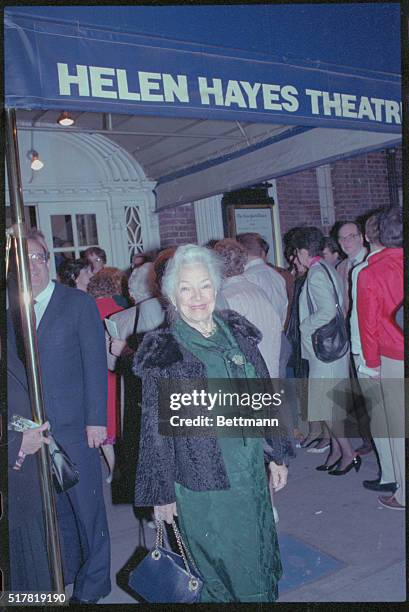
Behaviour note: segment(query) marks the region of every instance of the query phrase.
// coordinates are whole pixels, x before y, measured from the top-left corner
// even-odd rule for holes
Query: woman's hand
[[[86,431],[89,448],[99,448],[105,440],[107,436],[107,427],[103,426],[96,426],[86,425]]]
[[[172,524],[175,516],[177,516],[176,502],[172,502],[174,503],[158,506],[154,506],[154,516],[156,520],[160,521],[164,521],[169,524]]]
[[[43,432],[49,429],[49,421],[38,427],[27,430],[23,433],[22,443],[20,449],[24,454],[29,455],[34,454],[41,448],[42,444],[49,444],[50,440],[43,435]]]
[[[273,460],[269,464],[270,475],[271,479],[271,483],[274,490],[276,492],[284,488],[287,483],[288,470],[287,466],[283,465],[277,465]]]
[[[122,340],[118,338],[111,338],[109,348],[111,354],[117,357],[120,357],[124,349],[127,344],[125,340]]]

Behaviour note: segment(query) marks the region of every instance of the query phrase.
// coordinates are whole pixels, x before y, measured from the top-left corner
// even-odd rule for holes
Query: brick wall
[[[336,220],[353,219],[373,208],[389,205],[389,192],[386,151],[379,151],[348,159],[341,160],[331,164],[331,174],[334,198],[335,216]],[[315,225],[327,233],[329,229],[321,225],[321,220],[316,173],[314,168],[277,179],[277,192],[280,209],[280,218],[282,235],[296,225]],[[159,212],[159,222],[161,243],[162,247],[197,242],[194,209],[192,203]],[[402,184],[402,149],[396,148],[396,172],[400,187]]]
[[[321,220],[318,193],[318,188],[315,168],[283,177],[277,179],[277,194],[280,210],[280,216],[281,232],[283,236],[290,229],[298,225],[312,225],[321,226]]]
[[[171,246],[197,242],[196,226],[195,221],[194,208],[193,204],[187,204],[174,208],[165,210],[159,213],[159,224],[161,247]]]
[[[341,160],[332,165],[331,171],[336,215],[336,219],[353,219],[371,209],[389,205],[389,190],[386,157],[385,152],[376,152],[346,160]]]
[[[336,220],[353,219],[374,208],[390,205],[390,201],[388,180],[386,151],[379,151],[348,159],[340,160],[331,165],[331,173]],[[323,227],[321,221],[318,193],[318,188],[315,169],[312,169],[277,179],[277,194],[280,207],[280,218],[282,234],[297,225],[315,225],[319,227],[326,233],[329,228]],[[396,148],[396,172],[399,188],[402,184],[402,148]]]

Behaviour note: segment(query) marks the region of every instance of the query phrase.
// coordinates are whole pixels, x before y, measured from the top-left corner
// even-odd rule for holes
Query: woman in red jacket
[[[117,286],[112,273],[115,269],[111,268],[108,270],[102,269],[94,275],[90,280],[88,285],[87,292],[95,298],[102,322],[107,317],[124,309],[115,302],[114,297],[117,293]],[[119,375],[108,370],[108,393],[107,416],[107,438],[101,446],[101,450],[109,468],[109,475],[106,479],[108,483],[112,482],[115,460],[114,446],[118,430],[118,422],[117,381]]]
[[[368,261],[368,266],[360,271],[357,284],[357,302],[359,329],[365,361],[368,367],[377,369],[380,375],[389,432],[384,432],[385,437],[389,434],[396,480],[399,486],[396,492],[390,497],[381,496],[377,499],[385,507],[399,510],[405,507],[405,443],[404,362],[404,337],[402,331],[395,321],[396,312],[402,304],[404,295],[403,282],[403,240],[402,209],[393,207],[381,214],[379,219],[380,241],[386,248],[375,254]]]

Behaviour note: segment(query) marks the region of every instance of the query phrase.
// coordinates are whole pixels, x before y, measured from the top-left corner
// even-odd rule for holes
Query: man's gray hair
[[[218,255],[208,248],[199,246],[194,244],[187,244],[177,248],[174,254],[167,264],[162,283],[162,293],[170,302],[174,297],[180,269],[183,265],[202,264],[208,269],[209,275],[216,292],[221,285],[222,275],[222,262]]]

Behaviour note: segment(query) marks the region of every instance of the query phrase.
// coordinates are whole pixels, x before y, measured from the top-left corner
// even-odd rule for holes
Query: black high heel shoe
[[[321,442],[322,438],[323,437],[318,437],[313,439],[306,444],[305,445],[305,440],[302,442],[300,442],[300,447],[303,448],[307,448],[312,445],[312,444]]]
[[[329,472],[330,475],[334,475],[337,476],[347,474],[353,467],[357,473],[358,472],[361,466],[362,462],[361,457],[358,455],[354,457],[354,459],[343,469],[335,469]]]
[[[341,460],[341,456],[339,459],[332,464],[331,465],[327,465],[327,463],[325,463],[316,467],[315,469],[318,471],[329,471],[334,469],[338,464]]]

